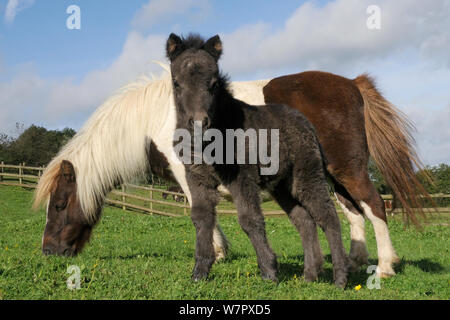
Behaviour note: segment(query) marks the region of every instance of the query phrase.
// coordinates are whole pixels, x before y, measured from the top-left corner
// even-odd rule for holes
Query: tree
[[[416,176],[429,194],[434,194],[439,193],[450,194],[450,166],[446,164],[440,164],[436,166],[427,166],[423,169],[416,172]],[[370,178],[377,190],[381,194],[393,194],[392,189],[387,184],[372,159],[370,159],[368,169]],[[450,205],[450,199],[446,198],[436,198],[434,200],[437,206],[444,207]],[[432,207],[432,202],[423,198],[423,207]],[[401,204],[397,201],[394,207],[401,207]],[[426,176],[431,177],[432,182]]]
[[[450,194],[450,166],[446,164],[441,164],[432,167],[428,166],[421,171],[417,172],[417,176],[419,180],[424,186],[427,191],[431,194],[435,193],[439,193]],[[450,198],[438,198],[434,200],[438,206],[443,207],[450,205]],[[427,179],[423,171],[426,171],[432,179],[432,183]]]
[[[75,130],[68,128],[66,128],[61,131],[57,130],[50,130],[33,125],[28,128],[15,140],[5,135],[0,135],[0,161],[4,161],[6,163],[15,164],[24,162],[28,165],[33,166],[37,166],[46,165],[69,140],[75,135]]]

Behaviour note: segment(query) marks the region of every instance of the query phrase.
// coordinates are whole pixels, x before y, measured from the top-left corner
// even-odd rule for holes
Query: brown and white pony
[[[289,75],[265,81],[237,82],[231,83],[235,97],[251,104],[280,103],[288,105],[302,112],[315,127],[328,162],[327,170],[336,179],[335,188],[335,195],[351,226],[351,241],[350,258],[353,270],[368,262],[368,253],[366,244],[364,216],[368,218],[374,227],[378,251],[378,266],[377,273],[382,277],[394,276],[393,264],[398,263],[399,259],[392,245],[388,229],[384,203],[369,178],[368,169],[369,155],[374,159],[379,169],[401,203],[407,215],[414,223],[418,224],[414,209],[423,215],[419,199],[420,195],[429,196],[415,175],[414,166],[420,169],[423,165],[414,149],[414,140],[411,134],[414,127],[407,117],[380,94],[371,78],[364,74],[353,80],[329,73],[316,71],[311,71]]]
[[[373,158],[386,181],[390,185],[409,217],[417,224],[413,208],[421,208],[417,191],[428,195],[415,175],[414,165],[421,169],[421,163],[414,149],[414,140],[411,134],[413,126],[403,114],[380,94],[371,78],[364,74],[352,80],[329,73],[312,71],[280,77],[272,80],[263,89],[265,101],[273,103],[285,103],[302,112],[314,125],[328,162],[327,170],[338,182],[335,186],[335,195],[351,225],[351,242],[350,257],[355,267],[368,262],[364,226],[364,216],[368,218],[373,225],[378,247],[378,272],[380,276],[387,277],[395,274],[392,265],[400,261],[390,241],[384,204],[369,177],[368,170],[369,155]]]

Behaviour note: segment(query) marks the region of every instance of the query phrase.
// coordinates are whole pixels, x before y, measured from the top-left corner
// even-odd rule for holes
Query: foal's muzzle
[[[188,128],[190,129],[194,129],[195,126],[201,126],[201,127],[203,131],[210,128],[211,124],[210,118],[208,116],[204,116],[200,118],[195,117],[191,117],[188,121]]]

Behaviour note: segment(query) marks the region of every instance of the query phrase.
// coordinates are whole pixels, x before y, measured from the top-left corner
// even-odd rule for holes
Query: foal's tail
[[[417,178],[414,169],[414,165],[419,169],[424,168],[414,148],[415,141],[411,133],[415,129],[414,125],[410,122],[404,114],[383,97],[377,89],[372,78],[364,74],[353,80],[360,91],[364,101],[364,112],[366,133],[369,152],[387,183],[392,189],[396,196],[400,201],[406,212],[407,217],[411,219],[415,225],[419,225],[414,209],[418,211],[420,216],[426,218],[420,201],[420,194],[431,200],[431,197]],[[432,179],[428,175],[427,179]]]

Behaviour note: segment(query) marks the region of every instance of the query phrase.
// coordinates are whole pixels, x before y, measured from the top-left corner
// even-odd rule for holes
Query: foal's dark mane
[[[189,33],[187,37],[181,36],[182,41],[181,46],[182,50],[194,49],[201,50],[205,48],[206,42],[203,37],[198,34],[194,33]],[[221,71],[220,70],[219,75],[218,84],[220,88],[227,91],[230,96],[232,97],[232,95],[229,91],[229,82],[230,82],[228,74],[225,73]]]
[[[196,33],[189,33],[186,37],[181,35],[180,40],[181,41],[176,47],[176,48],[174,53],[170,48],[170,44],[168,42],[166,45],[166,56],[171,60],[179,53],[189,49],[196,49],[198,50],[205,49],[205,45],[207,45],[207,41],[205,41],[203,37]],[[220,54],[216,56],[213,52],[206,50],[210,54],[217,59],[219,58]],[[168,53],[172,51],[172,56]]]

